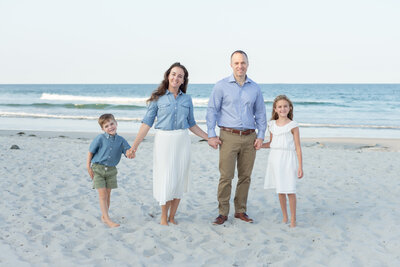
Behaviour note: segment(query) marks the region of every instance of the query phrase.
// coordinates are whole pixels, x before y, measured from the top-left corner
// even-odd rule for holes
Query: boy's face
[[[117,122],[113,120],[109,120],[105,122],[102,126],[102,130],[108,134],[111,135],[115,135],[117,130]]]

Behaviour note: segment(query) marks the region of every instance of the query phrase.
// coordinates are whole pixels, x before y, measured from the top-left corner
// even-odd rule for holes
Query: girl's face
[[[289,111],[290,113],[291,108],[288,101],[287,101],[283,99],[276,102],[275,112],[277,113],[280,118],[287,118]]]
[[[173,67],[175,68],[172,68],[168,77],[169,85],[170,88],[179,89],[179,88],[184,82],[184,74],[185,76],[183,69],[182,69],[178,67]]]

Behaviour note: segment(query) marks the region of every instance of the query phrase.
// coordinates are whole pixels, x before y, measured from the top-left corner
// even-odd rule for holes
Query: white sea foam
[[[43,93],[40,98],[42,100],[52,100],[68,102],[74,102],[74,101],[94,103],[103,104],[130,104],[141,105],[145,106],[146,104],[147,97],[140,98],[138,97],[133,98],[127,97],[99,97],[87,96],[67,95],[53,94]]]
[[[36,113],[16,112],[0,112],[0,117],[9,117],[30,118],[44,118],[61,119],[65,119],[86,120],[96,120],[99,118],[94,116],[89,116],[63,115],[59,115],[40,113]],[[118,121],[131,121],[138,122],[142,121],[142,118],[135,118],[121,117],[117,117]]]
[[[63,119],[86,120],[96,120],[99,118],[94,116],[74,115],[60,115],[41,113],[16,112],[8,112],[0,111],[0,117],[7,117],[30,118],[42,118]],[[330,128],[354,128],[377,129],[387,129],[400,130],[400,126],[393,126],[371,125],[356,125],[334,124],[319,124],[303,123],[299,123],[300,127],[306,127],[323,128],[321,127]],[[117,117],[118,121],[126,121],[141,122],[143,118],[142,117],[138,118],[128,117]],[[206,120],[195,120],[199,124],[206,124]]]
[[[146,101],[149,97],[118,97],[114,96],[106,97],[100,97],[71,95],[57,94],[42,93],[40,100],[50,100],[68,102],[84,102],[88,103],[107,104],[132,104],[137,105],[146,106]],[[196,107],[207,107],[208,103],[208,98],[192,98],[193,104]]]
[[[300,126],[305,127],[316,127],[339,128],[360,128],[379,129],[399,129],[400,131],[400,126],[391,126],[373,125],[354,125],[336,124],[319,124],[303,123],[299,123]]]
[[[192,98],[193,105],[196,107],[207,107],[209,99],[207,98]]]

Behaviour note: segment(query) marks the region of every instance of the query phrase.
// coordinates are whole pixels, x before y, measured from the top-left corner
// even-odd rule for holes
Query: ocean
[[[21,130],[75,132],[101,132],[96,120],[102,113],[113,113],[118,120],[119,132],[137,132],[141,121],[146,111],[146,100],[157,86],[156,84],[41,84],[7,85],[2,84],[0,88],[0,130]],[[300,133],[302,137],[357,137],[380,138],[400,138],[400,84],[260,84],[264,98],[267,112],[267,120],[271,115],[273,97],[284,93],[294,102],[294,119],[300,123]],[[193,100],[195,118],[199,126],[206,130],[205,119],[208,100],[214,84],[190,84],[187,93],[191,95]]]

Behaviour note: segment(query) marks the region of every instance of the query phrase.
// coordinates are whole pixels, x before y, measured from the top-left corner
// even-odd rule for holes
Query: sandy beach
[[[86,156],[90,142],[98,133],[72,133],[13,131],[0,131],[0,192],[1,197],[0,224],[0,266],[400,266],[400,212],[398,195],[400,191],[400,139],[377,139],[325,138],[302,139],[304,178],[299,181],[297,189],[297,227],[293,229],[281,222],[281,213],[277,196],[274,191],[262,189],[269,150],[258,151],[253,173],[248,202],[248,214],[255,220],[255,224],[248,224],[233,218],[233,198],[228,221],[222,227],[210,224],[217,215],[218,152],[192,135],[192,189],[182,199],[176,218],[179,224],[167,227],[159,225],[160,208],[152,196],[152,156],[153,136],[147,137],[141,145],[134,160],[122,158],[118,168],[119,188],[112,192],[110,214],[113,220],[121,224],[119,228],[108,229],[100,220],[97,191],[93,190],[86,169]],[[135,134],[119,133],[132,143]],[[12,145],[17,145],[20,149],[10,149]]]

